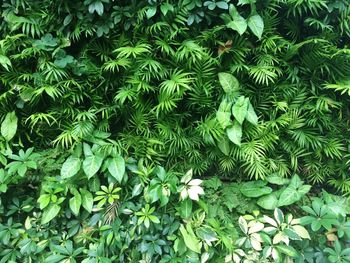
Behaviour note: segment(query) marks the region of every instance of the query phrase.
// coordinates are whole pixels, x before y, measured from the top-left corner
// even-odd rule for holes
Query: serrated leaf
[[[122,181],[125,171],[125,163],[124,159],[120,156],[116,156],[118,157],[109,158],[108,161],[108,170],[113,177],[120,183]]]
[[[48,223],[49,222],[58,215],[58,214],[60,210],[61,209],[59,205],[55,204],[51,204],[43,213],[41,223],[44,224]]]
[[[61,177],[65,179],[68,178],[69,178],[77,174],[79,171],[81,167],[81,160],[78,158],[74,156],[71,156],[67,158],[67,159],[63,164],[61,170]]]
[[[264,28],[264,24],[263,20],[260,15],[256,14],[257,15],[250,16],[248,19],[248,26],[251,30],[255,36],[256,36],[260,39],[262,35]]]
[[[236,14],[232,19],[232,21],[225,25],[227,26],[227,27],[232,29],[236,31],[241,35],[247,30],[247,23],[245,19],[241,16],[238,14]]]
[[[239,146],[241,146],[242,131],[242,127],[235,119],[233,126],[226,129],[226,133],[227,133],[229,139],[234,143]]]
[[[17,117],[15,111],[14,111],[6,114],[5,118],[1,125],[1,135],[6,139],[4,140],[9,141],[15,136],[17,129],[18,118]]]
[[[231,74],[222,72],[218,74],[219,78],[219,81],[222,87],[226,93],[231,93],[239,90],[239,83],[237,79]]]

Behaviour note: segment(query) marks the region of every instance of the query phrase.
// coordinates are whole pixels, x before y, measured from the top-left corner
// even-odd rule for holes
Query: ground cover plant
[[[130,1],[90,0],[68,1],[3,0],[0,9],[0,262],[288,262],[350,262],[349,179],[350,155],[349,135],[350,73],[350,5],[348,0],[231,0],[215,1],[187,0],[179,1],[167,0]]]

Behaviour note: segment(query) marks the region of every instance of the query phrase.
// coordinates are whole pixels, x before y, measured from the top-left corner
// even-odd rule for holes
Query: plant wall
[[[345,205],[328,215],[320,208],[336,202],[321,189],[347,197],[350,192],[349,112],[350,80],[350,9],[348,0],[236,0],[210,1],[192,0],[174,1],[170,0],[126,1],[99,0],[69,1],[4,0],[1,5],[0,36],[0,238],[1,262],[214,262],[237,261],[237,257],[255,262],[255,257],[284,262],[293,258],[304,262],[300,252],[303,246],[326,262],[344,256],[347,263],[348,252],[342,250],[346,231],[334,235],[334,227],[347,222]],[[299,219],[307,215],[332,218],[329,222],[309,228],[307,218],[297,222],[283,215],[289,212]],[[271,228],[251,239],[251,234],[264,230],[267,223],[282,231],[276,239]],[[288,250],[289,241],[282,235],[299,242],[294,251]],[[307,232],[316,232],[325,239],[321,245]],[[298,209],[296,204],[313,208]],[[303,239],[311,239],[309,244],[301,243]]]

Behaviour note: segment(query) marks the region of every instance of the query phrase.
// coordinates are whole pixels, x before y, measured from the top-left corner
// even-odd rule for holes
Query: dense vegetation
[[[124,1],[102,0],[3,0],[0,10],[0,262],[104,262],[247,262],[350,262],[349,179],[350,157],[350,5],[348,0],[181,0],[136,0]]]

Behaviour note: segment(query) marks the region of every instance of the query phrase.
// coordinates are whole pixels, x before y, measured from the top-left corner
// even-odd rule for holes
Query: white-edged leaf
[[[307,239],[311,239],[309,234],[307,230],[302,226],[298,225],[294,225],[293,227],[292,225],[293,230],[302,238]]]

